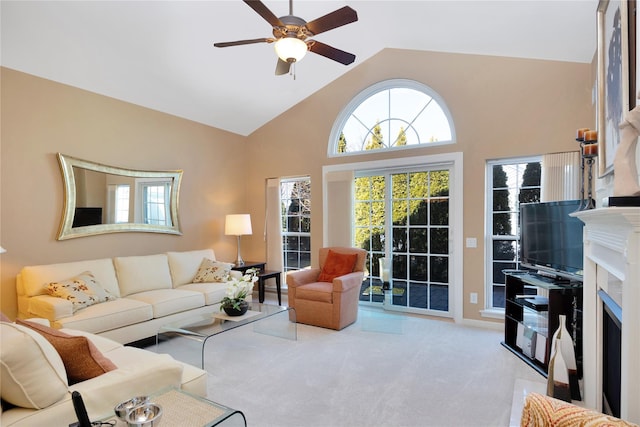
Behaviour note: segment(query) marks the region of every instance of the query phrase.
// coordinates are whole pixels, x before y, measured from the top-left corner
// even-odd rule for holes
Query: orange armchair
[[[288,287],[288,305],[295,309],[297,322],[331,329],[340,330],[357,321],[359,295],[364,276],[364,266],[367,252],[362,249],[346,247],[330,247],[320,249],[319,254],[320,268],[310,268],[287,273],[286,279]],[[342,269],[344,274],[331,278]],[[348,265],[353,262],[352,266]]]

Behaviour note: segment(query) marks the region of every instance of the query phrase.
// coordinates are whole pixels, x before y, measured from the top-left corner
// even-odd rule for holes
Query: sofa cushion
[[[120,292],[112,259],[102,259],[82,261],[44,265],[30,266],[25,267],[21,270],[20,279],[24,293],[28,296],[32,296],[46,294],[46,287],[48,283],[67,279],[83,271],[91,271],[102,287],[115,296],[120,296]]]
[[[60,400],[66,395],[68,388],[66,372],[61,358],[53,346],[42,336],[37,332],[29,328],[12,323],[0,322],[0,385],[2,399],[14,405],[26,408],[42,409],[49,406]]]
[[[143,302],[152,306],[154,319],[172,314],[205,306],[204,295],[198,292],[175,289],[169,289],[167,290],[158,290],[148,291],[130,295],[126,298]]]
[[[231,269],[234,264],[218,262],[210,259],[204,258],[201,263],[199,268],[192,281],[194,283],[226,282],[229,280]]]
[[[205,258],[216,260],[213,249],[202,249],[204,250],[199,250],[179,252],[167,252],[168,261],[174,288],[185,284],[191,283],[204,257]]]
[[[179,287],[178,289],[182,290],[193,291],[198,292],[204,295],[206,305],[211,305],[219,303],[225,297],[226,293],[227,285],[226,283],[212,282],[213,283],[190,283]]]
[[[74,316],[59,319],[52,323],[55,328],[66,328],[77,329],[93,333],[100,333],[146,321],[153,319],[153,309],[151,305],[128,298],[119,298],[119,299],[91,306],[77,312]]]
[[[152,290],[172,288],[171,275],[169,269],[168,259],[166,254],[158,254],[158,255],[119,257],[114,258],[114,263],[120,288],[121,296],[127,296],[133,294]]]
[[[33,330],[39,333],[48,341],[52,344],[62,359],[66,372],[69,385],[75,384],[98,376],[117,368],[110,360],[102,355],[102,354],[88,338],[84,336],[72,336],[52,328],[35,323],[18,319],[17,323]]]
[[[79,309],[87,307],[91,305],[116,299],[116,297],[102,287],[93,274],[88,270],[76,276],[62,281],[48,283],[46,289],[50,295],[71,301],[74,312]]]
[[[357,254],[344,254],[329,250],[326,260],[319,275],[318,280],[320,282],[332,282],[334,278],[347,274],[352,272],[357,259]]]

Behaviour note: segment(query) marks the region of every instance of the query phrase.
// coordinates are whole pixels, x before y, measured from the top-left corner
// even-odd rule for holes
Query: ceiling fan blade
[[[312,52],[341,63],[345,65],[348,65],[354,62],[356,57],[355,55],[341,50],[320,42],[313,40],[309,40],[311,41],[307,41],[308,49]]]
[[[283,27],[284,25],[277,16],[274,15],[261,1],[257,0],[242,0],[256,12],[264,19],[273,27],[280,26],[278,27]]]
[[[214,46],[222,48],[223,47],[227,47],[234,46],[251,44],[260,43],[271,43],[275,40],[271,38],[261,38],[257,39],[254,39],[242,40],[230,42],[222,42],[214,43]]]
[[[353,22],[357,21],[358,19],[356,11],[348,6],[346,6],[328,14],[309,22],[304,26],[314,35],[316,35]]]
[[[289,73],[291,63],[282,60],[282,59],[278,58],[277,67],[276,65],[275,75],[283,75]]]

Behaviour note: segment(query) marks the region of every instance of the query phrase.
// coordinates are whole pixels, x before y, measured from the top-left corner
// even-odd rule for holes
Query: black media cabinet
[[[573,338],[579,377],[582,377],[582,282],[560,278],[553,278],[526,271],[505,270],[506,293],[505,308],[505,328],[503,345],[544,376],[547,377],[552,335],[559,328],[559,315],[565,315],[567,320],[567,329]]]

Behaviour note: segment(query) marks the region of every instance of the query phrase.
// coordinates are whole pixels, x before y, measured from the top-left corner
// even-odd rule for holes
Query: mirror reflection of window
[[[129,223],[129,205],[130,189],[129,185],[117,185],[115,193],[116,193],[115,202],[115,223]]]
[[[169,205],[170,189],[170,183],[168,182],[162,184],[146,183],[142,185],[143,203],[142,201],[143,213],[143,222],[146,224],[161,225],[170,225],[169,216],[170,214],[168,209]]]

